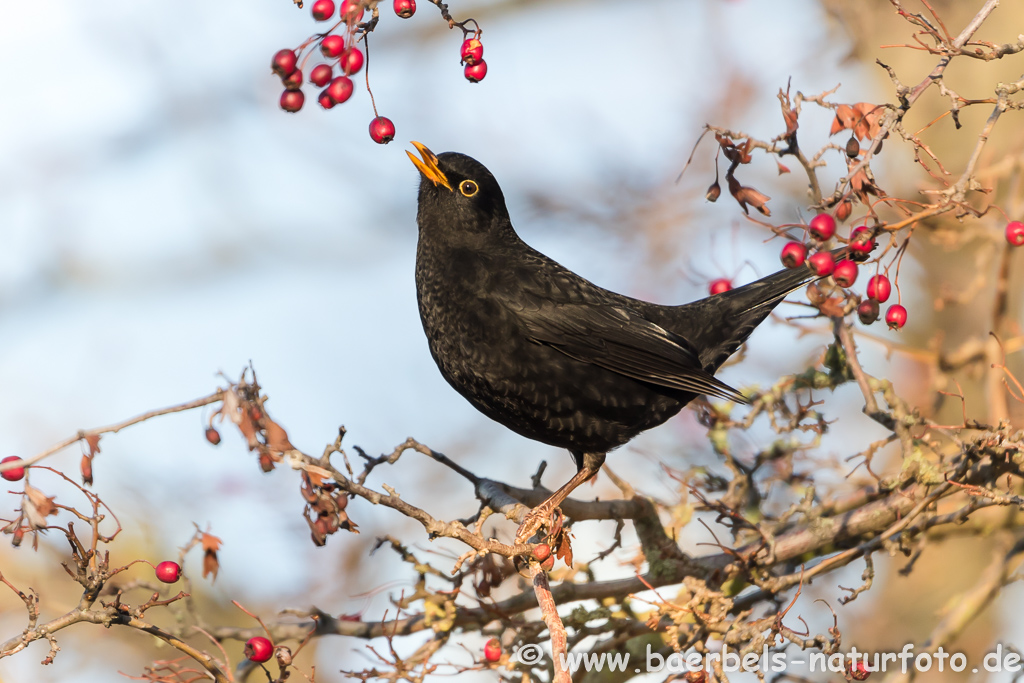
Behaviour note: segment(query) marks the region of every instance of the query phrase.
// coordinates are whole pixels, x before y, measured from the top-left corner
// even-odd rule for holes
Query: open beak
[[[424,145],[416,141],[412,141],[412,145],[421,153],[422,160],[409,151],[407,153],[412,162],[421,173],[425,177],[433,182],[435,186],[442,185],[452,192],[452,188],[445,174],[439,169],[437,157]]]

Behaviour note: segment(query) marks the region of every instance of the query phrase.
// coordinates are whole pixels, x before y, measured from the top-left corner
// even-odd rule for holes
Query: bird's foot
[[[516,532],[515,539],[515,544],[524,544],[545,526],[550,526],[551,522],[551,517],[557,506],[555,505],[550,505],[546,502],[532,509],[524,518]]]

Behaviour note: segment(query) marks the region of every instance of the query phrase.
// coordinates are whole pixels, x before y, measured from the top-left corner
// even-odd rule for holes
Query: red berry
[[[352,95],[354,86],[352,81],[348,78],[344,76],[339,76],[332,80],[324,92],[333,100],[334,104],[339,104],[348,100]]]
[[[725,278],[719,278],[712,281],[709,285],[709,291],[711,295],[715,295],[726,292],[732,289],[732,284],[730,280]]]
[[[360,0],[343,0],[340,9],[340,17],[349,22],[360,22],[364,14],[365,8]]]
[[[862,301],[857,308],[858,317],[863,324],[868,325],[873,323],[878,319],[879,311],[879,301],[870,298]]]
[[[841,222],[846,220],[852,214],[852,204],[851,200],[847,199],[840,202],[836,208],[835,213],[835,217]]]
[[[26,467],[17,467],[0,472],[0,477],[8,481],[20,481],[24,476]],[[9,456],[0,460],[0,464],[20,460],[20,456]]]
[[[485,61],[482,60],[477,63],[472,65],[467,65],[464,70],[464,75],[466,79],[473,83],[480,82],[486,76],[487,70],[487,65]]]
[[[287,49],[282,49],[275,54],[272,60],[272,71],[279,76],[283,78],[291,74],[296,69],[297,63],[297,57],[294,51]]]
[[[415,0],[394,0],[393,7],[396,14],[402,18],[409,18],[414,15],[416,8]]]
[[[155,569],[156,578],[162,582],[170,584],[178,581],[181,575],[181,569],[180,565],[172,561],[165,561],[158,564]]]
[[[317,21],[326,21],[331,18],[335,11],[335,5],[334,0],[316,0],[312,6],[312,16]]]
[[[811,268],[818,276],[825,277],[832,274],[835,268],[835,263],[832,254],[828,252],[818,252],[809,257],[807,261]]]
[[[857,256],[868,255],[877,246],[875,241],[871,235],[871,231],[866,227],[861,226],[852,231],[848,247],[852,255]]]
[[[205,437],[210,444],[214,445],[219,445],[221,438],[220,434],[216,429],[211,426],[205,430]]]
[[[866,292],[868,297],[881,303],[887,301],[891,293],[891,284],[888,278],[884,275],[879,274],[871,277],[867,284]]]
[[[841,259],[835,266],[833,273],[833,278],[838,285],[845,288],[850,287],[856,280],[858,273],[858,267],[851,259]]]
[[[362,52],[358,48],[350,47],[342,53],[339,65],[346,75],[350,75],[358,72],[363,67],[364,59]]]
[[[259,635],[248,640],[245,645],[244,654],[250,660],[256,662],[265,662],[269,660],[273,653],[273,644],[266,638]]]
[[[344,40],[342,36],[332,34],[325,37],[321,40],[320,47],[322,54],[328,58],[335,58],[341,55],[344,50]]]
[[[289,75],[281,79],[283,84],[287,90],[300,90],[303,80],[303,75],[301,69],[297,69]]]
[[[280,99],[280,105],[282,109],[288,112],[294,113],[299,111],[303,105],[304,101],[304,93],[300,90],[285,90]]]
[[[373,140],[379,144],[386,144],[393,140],[395,135],[395,127],[388,117],[378,116],[371,121],[369,128],[370,135]]]
[[[496,662],[500,660],[502,653],[502,649],[500,641],[496,638],[491,638],[486,642],[484,649],[484,656],[487,662]]]
[[[822,241],[830,239],[835,233],[836,224],[834,218],[828,214],[823,213],[815,216],[809,223],[809,233],[815,240]]]
[[[324,87],[331,79],[333,74],[331,65],[325,64],[318,64],[312,71],[310,77],[310,82],[319,87]]]
[[[1020,246],[1024,245],[1024,223],[1017,221],[1012,221],[1007,224],[1005,234],[1007,242],[1013,246]]]
[[[788,242],[783,248],[781,254],[781,260],[786,268],[796,268],[804,264],[807,254],[807,250],[806,246],[798,242]]]
[[[329,92],[325,88],[318,97],[318,101],[322,108],[327,109],[333,108],[337,104],[335,100],[330,96]]]
[[[532,551],[532,555],[536,560],[544,562],[551,554],[551,546],[543,543],[536,546]]]
[[[864,681],[869,677],[871,672],[868,670],[865,661],[861,660],[856,660],[850,664],[849,668],[850,676],[853,680],[860,681]]]
[[[473,65],[482,61],[483,49],[482,42],[476,38],[471,38],[464,41],[461,48],[461,61],[468,65]]]
[[[886,314],[886,321],[890,329],[898,330],[904,326],[907,320],[907,311],[901,304],[895,304],[890,306]]]

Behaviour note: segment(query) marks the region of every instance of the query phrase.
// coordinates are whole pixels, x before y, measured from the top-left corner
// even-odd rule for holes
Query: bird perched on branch
[[[569,450],[578,470],[574,477],[526,516],[515,536],[518,544],[530,538],[574,489],[596,474],[609,451],[675,415],[696,396],[705,395],[746,403],[742,395],[713,375],[786,295],[820,276],[805,267],[782,271],[744,286],[681,306],[659,305],[621,295],[599,287],[528,246],[514,231],[501,188],[492,174],[478,161],[463,154],[448,152],[436,155],[419,142],[413,142],[421,157],[406,152],[422,175],[419,189],[416,279],[419,310],[431,353],[444,378],[479,411],[525,437]]]

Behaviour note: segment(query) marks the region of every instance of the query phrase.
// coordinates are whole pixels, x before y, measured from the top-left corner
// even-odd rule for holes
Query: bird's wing
[[[741,394],[701,368],[698,355],[684,339],[643,317],[640,313],[625,306],[608,303],[580,302],[556,302],[538,298],[519,308],[516,312],[533,340],[550,346],[575,359],[593,364],[629,377],[661,386],[746,403]]]

